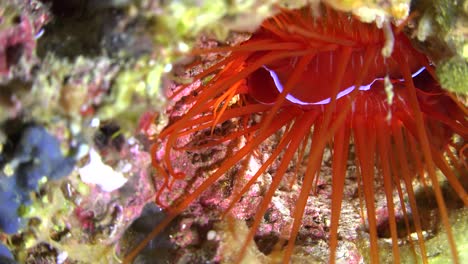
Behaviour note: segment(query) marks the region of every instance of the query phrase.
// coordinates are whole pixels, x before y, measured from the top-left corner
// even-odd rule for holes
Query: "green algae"
[[[415,10],[421,14],[418,20],[418,25],[415,34],[420,42],[418,46],[432,59],[436,67],[436,73],[443,87],[448,90],[454,92],[464,94],[468,93],[468,86],[466,85],[468,78],[468,70],[467,66],[468,60],[468,43],[467,39],[468,19],[468,14],[467,1],[435,0],[427,0],[415,5]]]
[[[450,59],[445,61],[438,65],[436,69],[436,73],[442,86],[444,88],[457,93],[468,93],[468,61],[462,59],[458,57],[454,57]]]

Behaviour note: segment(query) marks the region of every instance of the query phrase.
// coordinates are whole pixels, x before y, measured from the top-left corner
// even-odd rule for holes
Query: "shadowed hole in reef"
[[[125,142],[125,136],[121,133],[120,129],[120,125],[114,121],[106,122],[101,124],[98,131],[94,134],[93,141],[97,148],[101,150],[107,147],[111,147],[120,152]]]
[[[45,34],[38,39],[37,52],[38,56],[42,58],[50,51],[53,50],[55,55],[72,59],[78,56],[92,57],[101,55],[103,51],[110,55],[117,55],[123,53],[127,56],[132,57],[137,57],[152,52],[152,36],[145,33],[146,27],[152,23],[151,19],[143,18],[130,18],[127,12],[126,5],[130,5],[130,1],[75,0],[42,0],[51,6],[54,19],[44,27]]]
[[[435,194],[432,188],[426,188],[421,187],[415,194],[422,225],[422,229],[428,232],[432,236],[438,233],[441,225],[441,220],[438,207],[436,201]],[[463,201],[458,197],[451,186],[446,182],[441,186],[442,192],[448,208],[451,212],[464,207]],[[381,238],[390,238],[389,220],[387,218],[381,222],[377,227],[378,235]],[[402,238],[408,235],[408,231],[406,229],[404,217],[402,215],[397,217],[397,223],[398,237]],[[408,214],[408,218],[410,226],[409,234],[410,233],[416,232],[411,211],[409,209]],[[465,189],[468,189],[468,178],[466,177],[467,171],[462,171],[465,175],[460,176],[460,181]],[[409,208],[409,205],[405,205]]]
[[[255,236],[254,239],[258,249],[265,255],[269,255],[277,245],[277,243],[279,240],[278,236],[275,234],[267,234],[269,235],[259,236]]]
[[[6,55],[7,67],[8,69],[11,65],[15,65],[18,64],[21,57],[23,53],[24,48],[23,44],[18,44],[16,45],[10,46],[6,48]]]
[[[170,240],[169,234],[170,227],[149,242],[143,251],[138,256],[133,263],[138,264],[148,264],[152,263],[157,264],[170,263],[173,261],[176,251],[176,247]],[[128,241],[130,249],[135,244],[142,240],[148,233],[152,231],[157,224],[165,218],[165,214],[155,203],[149,203],[144,208],[139,218],[135,220],[125,233],[123,237],[123,241]]]
[[[216,255],[219,244],[217,240],[207,240],[208,234],[213,228],[213,223],[201,224],[194,222],[185,228],[183,226],[185,221],[190,224],[192,219],[196,219],[192,216],[180,216],[171,225],[156,237],[150,241],[144,249],[132,263],[137,264],[189,263],[205,263],[214,259]],[[165,213],[158,206],[153,203],[149,203],[144,208],[140,217],[133,222],[126,232],[122,241],[129,243],[130,247],[143,239],[157,225],[164,219]]]
[[[38,39],[37,50],[38,57],[44,57],[51,49],[58,57],[64,57],[73,58],[79,55],[86,56],[97,56],[101,50],[99,43],[102,35],[102,26],[107,17],[103,13],[98,16],[86,8],[87,1],[83,0],[59,1],[61,0],[44,0],[43,2],[50,4],[54,19],[44,27],[45,34]]]
[[[200,262],[198,263],[203,263],[214,259],[217,253],[217,249],[220,244],[216,241],[207,239],[209,231],[213,230],[213,223],[209,223],[205,225],[200,225],[196,224],[191,227],[196,232],[199,239],[198,243],[196,243],[193,247],[196,253],[194,258],[187,259],[187,257],[181,259],[183,260],[186,259],[191,263]]]

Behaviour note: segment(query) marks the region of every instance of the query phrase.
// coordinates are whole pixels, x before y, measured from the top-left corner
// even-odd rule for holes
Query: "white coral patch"
[[[110,192],[120,188],[128,181],[121,172],[117,172],[107,165],[103,163],[101,158],[99,154],[94,149],[90,149],[89,155],[90,159],[89,163],[83,167],[78,170],[82,181],[88,184],[94,184],[98,185],[101,189],[107,192]]]

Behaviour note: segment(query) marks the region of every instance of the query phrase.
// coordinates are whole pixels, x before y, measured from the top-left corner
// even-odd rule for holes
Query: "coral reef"
[[[24,204],[27,205],[31,203],[30,194],[31,191],[37,191],[39,182],[44,181],[43,176],[48,180],[55,180],[69,175],[73,168],[75,161],[73,157],[64,157],[61,152],[59,141],[48,133],[43,127],[32,125],[27,125],[22,130],[20,135],[10,134],[7,140],[8,144],[4,147],[0,157],[1,162],[0,165],[3,169],[0,175],[1,185],[1,202],[0,207],[2,211],[2,215],[0,219],[0,228],[3,232],[10,233],[16,233],[20,225],[19,217],[17,214],[19,206]]]
[[[240,138],[200,151],[193,151],[172,157],[173,166],[184,170],[190,177],[190,181],[175,181],[170,190],[162,188],[166,183],[159,173],[151,168],[150,148],[152,141],[170,121],[178,119],[187,109],[187,105],[174,102],[189,95],[184,93],[168,102],[167,95],[179,84],[192,82],[191,77],[218,59],[217,55],[202,56],[203,63],[187,72],[187,67],[201,48],[237,44],[249,38],[263,20],[278,12],[278,7],[297,8],[309,4],[319,4],[320,0],[172,1],[142,0],[0,0],[0,263],[117,263],[164,218],[168,206],[201,183],[218,164],[245,143]],[[247,182],[279,143],[279,137],[271,137],[244,165],[239,164],[220,181],[216,183],[147,246],[135,263],[151,263],[155,258],[172,263],[228,262],[235,258],[233,249],[246,237],[260,200],[280,163],[276,161],[270,170],[257,180],[248,195],[232,208],[234,218],[219,219],[229,206],[226,198],[240,188],[240,182]],[[349,12],[370,23],[403,25],[416,46],[430,56],[443,87],[457,92],[461,101],[466,100],[467,52],[465,36],[467,4],[455,5],[450,1],[423,0],[415,3],[405,0],[380,1],[370,0],[349,1],[325,0],[336,9]],[[327,153],[321,170],[323,175],[314,196],[306,208],[305,226],[300,229],[293,261],[301,263],[322,262],[327,258],[330,212],[331,154]],[[283,185],[275,195],[248,250],[248,257],[253,261],[267,263],[280,259],[283,253],[276,244],[290,235],[283,231],[293,220],[290,216],[300,185]],[[356,178],[350,177],[346,183],[342,213],[341,239],[337,254],[346,263],[357,263],[367,260],[365,253],[368,227],[359,216],[359,188],[355,187]],[[377,202],[379,232],[385,245],[382,250],[391,248],[385,227],[389,217],[385,204]],[[451,209],[462,211],[453,214],[454,230],[464,233],[467,215],[458,205]],[[234,131],[241,123],[232,119],[212,131],[214,136],[222,136]],[[427,218],[432,219],[431,228],[438,237],[439,221],[432,205],[427,205]],[[207,141],[206,133],[180,137],[181,144]],[[291,167],[285,175],[290,180],[299,168]],[[375,191],[379,201],[386,195],[381,188]],[[405,21],[411,11],[418,11],[413,20]],[[463,248],[468,244],[459,237],[456,242]],[[159,193],[158,207],[153,203]],[[199,86],[198,82],[192,85],[191,91]],[[440,252],[434,244],[434,255]]]
[[[0,155],[0,166],[2,170],[0,174],[0,209],[2,213],[0,217],[0,230],[5,233],[10,234],[17,233],[19,228],[25,228],[27,216],[22,213],[20,207],[30,206],[33,200],[30,195],[31,192],[37,192],[40,184],[50,180],[56,180],[62,177],[69,175],[73,168],[75,163],[74,157],[64,157],[61,152],[60,143],[58,139],[48,133],[45,128],[37,125],[27,124],[20,127],[21,130],[17,131],[4,127],[3,129],[9,132],[6,142]],[[2,253],[3,256],[12,258],[12,254]],[[5,247],[2,244],[2,251]]]

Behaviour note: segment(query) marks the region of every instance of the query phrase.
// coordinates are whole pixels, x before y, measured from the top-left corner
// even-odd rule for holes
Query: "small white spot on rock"
[[[90,123],[90,126],[94,128],[98,127],[100,124],[100,119],[98,118],[93,118]]]
[[[65,251],[61,252],[57,255],[57,257],[56,263],[58,264],[61,264],[65,262],[68,257],[68,253]]]
[[[207,240],[210,241],[214,240],[216,238],[217,234],[218,233],[214,230],[210,230],[209,232],[208,230],[207,236]]]

